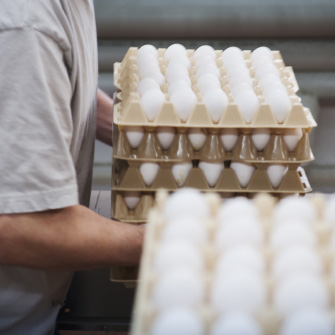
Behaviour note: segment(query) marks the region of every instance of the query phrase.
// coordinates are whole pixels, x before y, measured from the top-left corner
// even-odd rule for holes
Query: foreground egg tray
[[[158,202],[150,212],[141,261],[139,276],[139,282],[136,294],[131,333],[133,335],[146,335],[150,333],[150,328],[153,321],[157,314],[150,300],[153,287],[157,281],[157,274],[153,267],[154,256],[159,245],[159,237],[165,224],[164,218],[162,214],[162,209],[166,200],[165,195],[157,198]],[[325,271],[323,278],[329,293],[330,298],[330,305],[329,312],[335,328],[335,283],[330,274],[334,255],[328,246],[329,233],[321,219],[313,224],[314,231],[319,240],[319,248],[318,250],[324,265]],[[265,281],[268,294],[268,301],[265,310],[261,311],[257,314],[256,319],[264,332],[264,335],[278,335],[282,320],[273,308],[271,303],[273,292],[276,287],[275,282],[270,275],[266,275]],[[195,310],[205,325],[205,335],[210,334],[210,327],[218,316],[213,307],[208,301],[204,301],[202,305],[198,306]],[[203,255],[209,269],[214,267],[217,256],[216,252],[210,240],[203,250]],[[213,210],[218,203],[213,197],[207,198],[211,203],[212,215],[206,219],[206,224],[207,228],[210,232],[210,236],[214,236],[216,224],[215,218],[218,207]],[[271,231],[271,227],[269,215],[260,216],[262,223],[267,234]],[[272,252],[264,245],[262,251],[268,265],[271,264]],[[204,276],[204,285],[209,293],[212,282],[212,277],[210,273]],[[124,271],[123,275],[129,275],[132,273]],[[312,200],[310,205],[313,206]]]

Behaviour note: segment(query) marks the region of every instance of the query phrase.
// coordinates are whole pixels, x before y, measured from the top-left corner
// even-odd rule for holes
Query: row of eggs
[[[225,167],[224,162],[215,162],[199,161],[198,166],[203,172],[209,186],[214,187],[218,181]],[[238,162],[231,162],[230,167],[234,171],[242,188],[247,187],[256,168],[253,164]],[[187,161],[189,162],[176,163],[171,166],[171,172],[178,186],[182,187],[186,181],[192,168],[194,167],[192,161]],[[152,185],[158,173],[160,166],[158,163],[148,162],[144,162],[139,165],[139,171],[145,185],[149,187]],[[269,164],[266,170],[271,183],[274,188],[278,187],[288,170],[288,166],[284,164]],[[131,210],[137,206],[128,204],[128,194],[125,195],[125,200]],[[140,196],[140,192],[137,194],[132,192],[132,197],[136,197],[138,203]]]
[[[263,151],[270,139],[271,134],[271,130],[267,128],[256,128],[252,130],[251,138],[257,151]],[[233,149],[240,135],[239,129],[234,128],[222,128],[219,135],[225,150],[229,152]],[[176,135],[176,129],[172,127],[157,127],[156,132],[159,142],[163,149],[168,151]],[[302,128],[285,129],[282,136],[289,152],[293,152],[296,148],[303,134]],[[125,127],[124,130],[130,145],[132,149],[136,149],[140,144],[143,139],[145,132],[143,127],[133,126],[135,127]],[[196,150],[200,150],[204,144],[207,138],[207,132],[202,128],[189,128],[187,132],[190,141],[195,151]]]
[[[192,85],[187,64],[186,65],[184,59],[188,59],[186,49],[179,45],[173,45],[165,51],[169,58],[169,64],[164,75],[167,77],[168,91],[171,96],[170,99],[182,121],[186,121],[198,100],[192,89]],[[221,75],[219,69],[215,63],[216,52],[211,47],[203,45],[203,49],[197,49],[195,53],[198,77],[197,83],[202,95],[202,101],[207,108],[214,123],[217,123],[228,105],[229,99],[221,87],[220,79]],[[259,108],[260,102],[253,88],[253,82],[248,69],[244,62],[242,51],[235,47],[230,47],[223,52],[222,57],[225,63],[230,64],[227,70],[229,77],[229,84],[234,95],[234,101],[238,106],[244,118],[246,123],[250,123]],[[150,48],[140,49],[137,62],[140,81],[136,90],[141,94],[141,103],[149,121],[153,121],[167,98],[159,88],[165,84],[165,78],[160,72],[157,55],[157,51],[153,46],[156,52],[151,53]],[[265,96],[265,102],[269,104],[278,122],[282,123],[293,106],[287,91],[280,78],[280,72],[274,64],[272,53],[268,48],[264,47],[264,51],[262,57],[251,58],[262,61],[255,62],[257,78]],[[171,49],[180,50],[169,56]],[[197,53],[198,50],[212,50],[212,52],[205,52]],[[147,53],[141,50],[148,50]],[[162,78],[157,81],[157,77]],[[256,57],[258,53],[256,48]]]
[[[158,313],[151,327],[151,334],[204,334],[204,326],[195,308],[204,302],[206,293],[201,273],[204,269],[204,258],[200,249],[206,242],[208,246],[213,246],[220,252],[214,268],[209,300],[217,316],[209,333],[225,335],[237,333],[250,335],[264,334],[255,317],[259,311],[267,309],[267,297],[266,285],[264,281],[265,261],[259,247],[265,243],[258,215],[251,202],[243,198],[228,201],[217,212],[217,225],[213,243],[200,236],[206,236],[206,228],[203,220],[209,217],[209,211],[197,192],[187,189],[176,192],[168,201],[163,211],[165,223],[153,261],[153,268],[158,274],[158,279],[152,290],[151,298],[153,306]],[[277,208],[273,216],[274,227],[269,236],[270,247],[274,252],[274,259],[272,263],[271,272],[276,281],[273,300],[274,309],[284,319],[279,334],[291,335],[296,334],[308,334],[307,330],[317,331],[321,335],[330,335],[334,329],[327,311],[329,307],[329,295],[323,279],[322,262],[313,248],[318,244],[317,237],[310,225],[317,215],[306,201],[295,198],[287,198]],[[180,308],[179,318],[171,311]],[[330,242],[335,253],[335,237]],[[334,201],[326,211],[334,210]],[[334,217],[331,223],[335,234]],[[335,265],[332,274],[335,276]],[[186,197],[190,198],[185,202]]]

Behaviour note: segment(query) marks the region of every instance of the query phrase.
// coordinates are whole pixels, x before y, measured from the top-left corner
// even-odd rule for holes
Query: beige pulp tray
[[[121,126],[154,126],[152,127],[164,126],[168,127],[219,128],[309,128],[316,127],[317,125],[309,109],[303,107],[300,102],[293,102],[292,108],[282,123],[278,123],[271,110],[270,106],[262,102],[260,108],[249,125],[245,122],[236,104],[230,103],[218,123],[213,123],[205,105],[199,101],[186,122],[182,121],[177,114],[172,103],[168,101],[164,103],[162,108],[154,121],[148,121],[140,102],[140,96],[136,93],[131,93],[129,97],[126,101],[115,104],[114,109],[114,123]]]
[[[146,335],[150,334],[150,326],[156,314],[154,308],[150,302],[151,291],[157,280],[157,275],[152,267],[154,255],[159,244],[159,236],[165,224],[162,214],[162,210],[167,197],[167,193],[163,191],[157,194],[157,205],[149,212],[149,218],[145,236],[144,247],[141,260],[139,275],[139,282],[136,294],[131,331],[131,335]],[[330,270],[334,255],[332,251],[326,246],[329,238],[329,232],[324,224],[321,220],[314,223],[314,229],[319,241],[319,253],[324,264],[325,269],[324,280],[329,292],[331,299],[331,307],[329,310],[335,328],[335,283],[331,279]],[[268,296],[268,303],[265,310],[257,315],[257,320],[261,326],[265,335],[278,335],[281,323],[281,319],[270,303],[272,294],[275,287],[275,283],[271,276],[267,276],[265,280]],[[268,235],[271,230],[270,215],[273,209],[274,201],[269,201],[270,197],[265,198],[265,194],[255,198],[255,206],[259,209],[264,229]],[[205,302],[200,306],[196,310],[204,322],[206,331],[205,335],[210,335],[210,326],[214,321],[217,316],[213,308],[209,302]],[[206,223],[212,237],[214,236],[216,224],[215,218],[220,202],[216,195],[211,194],[207,199],[210,205],[212,212]],[[203,250],[203,255],[210,269],[214,266],[217,255],[210,240]],[[270,250],[265,248],[262,251],[268,264],[271,262],[272,254]],[[212,280],[211,274],[204,277],[204,282],[207,287],[209,293]],[[311,201],[311,205],[319,204],[320,198],[315,202]]]
[[[149,121],[146,116],[142,108],[139,95],[136,91],[136,87],[139,81],[136,71],[136,60],[137,48],[130,48],[127,53],[122,63],[115,63],[114,68],[114,84],[122,91],[117,94],[117,102],[114,108],[114,123],[120,125],[163,126],[179,127],[181,126],[192,127],[221,128],[225,127],[230,128],[297,128],[295,127],[308,128],[315,127],[316,123],[313,118],[309,110],[302,105],[299,97],[294,93],[299,89],[293,71],[291,67],[285,67],[284,63],[278,51],[273,51],[275,62],[281,74],[281,81],[286,87],[291,98],[292,108],[283,123],[278,123],[273,114],[269,105],[264,102],[264,97],[256,79],[254,77],[254,91],[258,95],[260,102],[260,108],[251,123],[247,124],[243,119],[240,113],[237,105],[233,103],[233,98],[228,84],[228,80],[219,58],[222,52],[217,50],[217,64],[221,69],[221,82],[223,90],[227,93],[230,102],[225,112],[218,123],[213,123],[205,105],[202,102],[194,70],[190,70],[193,91],[198,95],[198,103],[186,122],[181,120],[175,110],[173,105],[169,100],[169,95],[165,94],[167,99],[154,121]],[[249,68],[252,79],[254,75],[254,70],[251,66],[250,55],[251,51],[243,51],[246,64]],[[163,56],[166,49],[159,49],[161,71],[164,73],[167,64]],[[188,50],[188,54],[193,63],[192,56],[194,50]],[[166,93],[167,89],[165,84],[161,90]]]
[[[302,195],[312,190],[304,171],[303,168],[290,166],[279,187],[275,190],[272,186],[263,164],[260,169],[256,169],[250,181],[249,185],[245,188],[241,187],[234,171],[229,168],[225,168],[215,187],[209,187],[201,168],[193,168],[184,185],[180,188],[187,187],[195,188],[203,192],[215,192],[223,197],[231,197],[235,195],[253,195],[260,192],[284,196],[298,193]],[[168,191],[174,191],[179,188],[171,172],[168,167],[160,169],[154,182],[151,187],[147,187],[144,183],[139,171],[135,166],[127,170],[124,175],[122,180],[119,185],[113,172],[112,201],[112,217],[117,220],[132,223],[143,223],[147,221],[149,211],[152,207],[154,203],[154,194],[157,190],[164,189]],[[123,198],[125,191],[139,191],[141,194],[139,202],[135,209],[129,210]],[[126,162],[120,161],[121,165]]]
[[[123,128],[114,125],[113,130],[113,141],[114,145],[113,156],[116,159],[121,159],[129,161],[165,162],[181,162],[187,160],[222,161],[226,160],[239,161],[243,161],[247,163],[270,163],[274,164],[287,163],[301,163],[311,161],[314,159],[310,146],[308,134],[305,130],[294,152],[289,151],[283,139],[282,134],[283,130],[278,130],[272,129],[272,134],[268,143],[263,151],[258,152],[251,140],[251,129],[239,129],[240,135],[233,149],[229,152],[225,150],[221,140],[219,130],[215,129],[206,129],[207,137],[201,149],[197,150],[194,149],[188,137],[188,128],[177,128],[175,137],[169,149],[165,150],[162,148],[157,137],[156,132],[157,128],[146,128],[144,136],[137,149],[132,149]]]

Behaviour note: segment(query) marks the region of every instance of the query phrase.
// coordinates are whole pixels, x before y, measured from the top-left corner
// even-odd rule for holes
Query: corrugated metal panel
[[[250,38],[269,37],[273,38],[294,37],[335,37],[335,0],[283,0],[279,1],[271,0],[182,0],[178,1],[170,0],[95,0],[99,37],[104,38],[220,38]]]

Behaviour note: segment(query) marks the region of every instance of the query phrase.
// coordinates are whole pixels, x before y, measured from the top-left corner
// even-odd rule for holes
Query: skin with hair
[[[115,265],[132,265],[138,263],[141,254],[144,231],[143,226],[138,226],[106,219],[80,204],[60,209],[29,213],[0,215],[0,265],[19,266],[37,269],[62,270],[77,270],[92,269]],[[97,139],[112,146],[112,113],[113,99],[98,89],[97,102]]]

